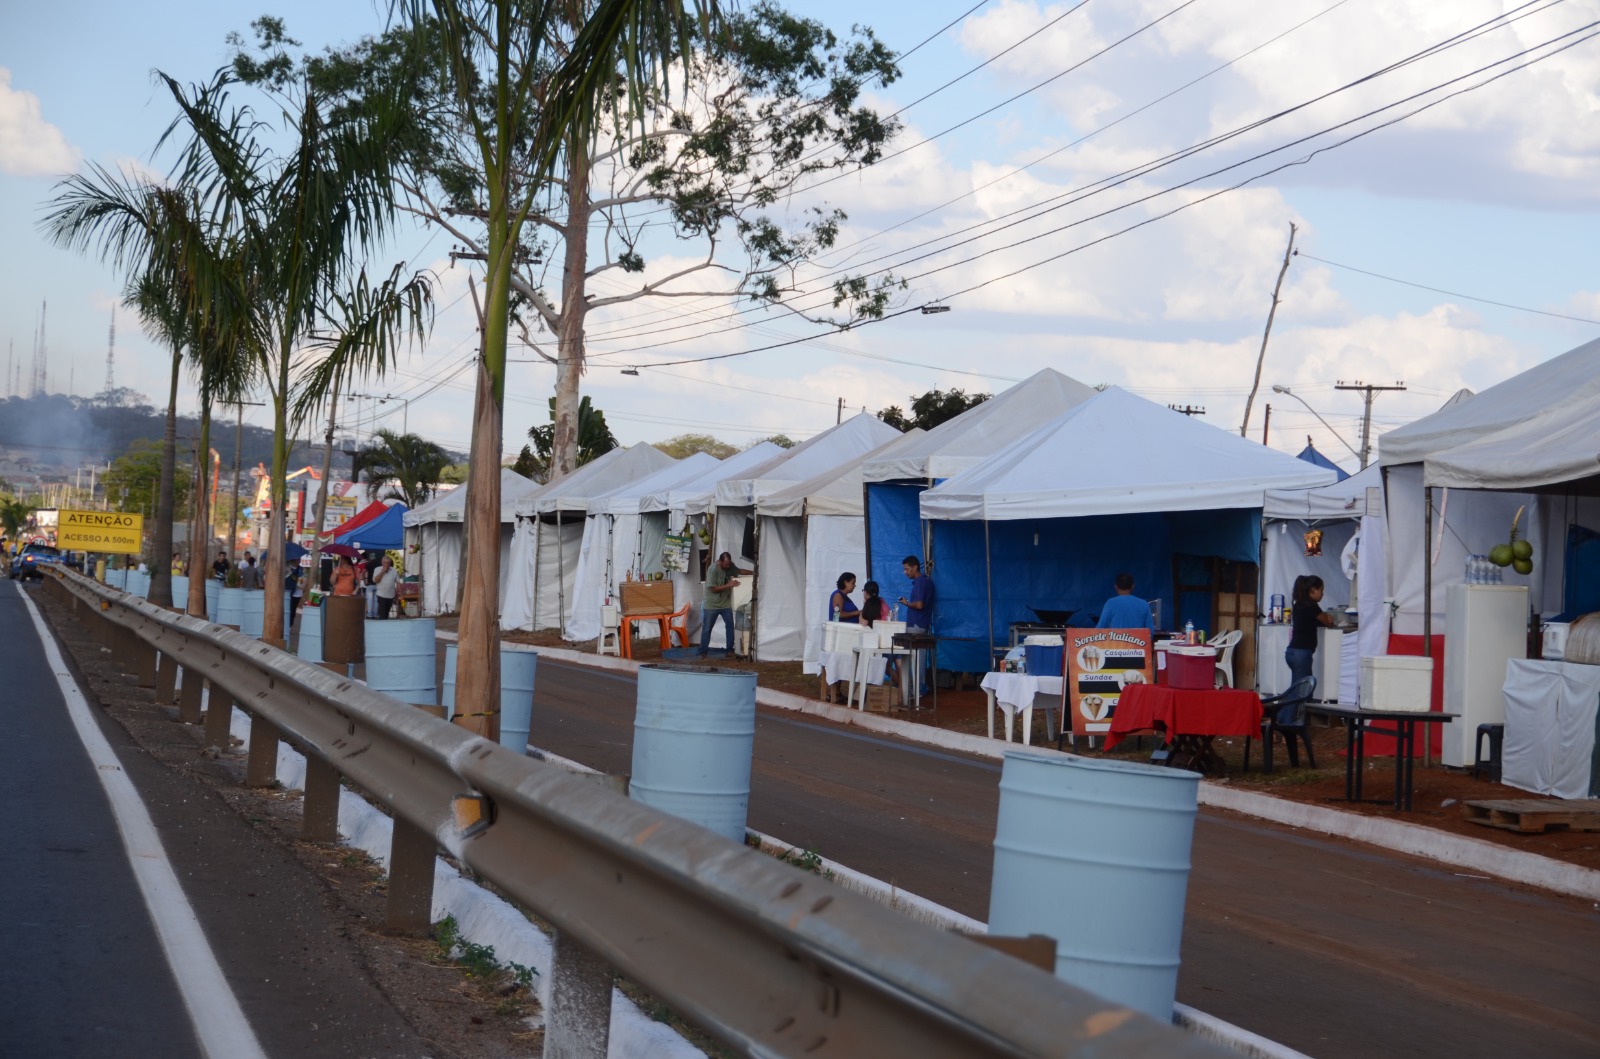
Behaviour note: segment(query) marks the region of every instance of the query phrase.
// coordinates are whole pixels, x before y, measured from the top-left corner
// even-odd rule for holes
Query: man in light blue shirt
[[[1142,628],[1153,631],[1153,623],[1149,603],[1145,600],[1133,595],[1134,580],[1130,573],[1122,572],[1114,577],[1117,595],[1108,600],[1103,607],[1096,628]]]

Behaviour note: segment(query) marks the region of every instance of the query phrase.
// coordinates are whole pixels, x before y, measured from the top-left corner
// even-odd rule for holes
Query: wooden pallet
[[[1464,815],[1467,820],[1485,825],[1523,833],[1542,833],[1548,830],[1600,831],[1600,803],[1581,805],[1568,802],[1533,799],[1467,801],[1464,805]]]

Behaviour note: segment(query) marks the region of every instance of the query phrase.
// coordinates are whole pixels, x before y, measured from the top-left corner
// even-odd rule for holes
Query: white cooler
[[[829,621],[823,623],[823,651],[834,652],[849,652],[863,643],[866,635],[872,633],[873,630],[854,622],[837,622]]]
[[[1423,656],[1369,656],[1361,659],[1359,706],[1364,710],[1426,712],[1430,710],[1433,660]]]
[[[893,636],[905,633],[907,629],[907,623],[898,621],[880,620],[868,629],[867,635],[875,634],[876,642],[879,647],[886,648],[892,647]]]

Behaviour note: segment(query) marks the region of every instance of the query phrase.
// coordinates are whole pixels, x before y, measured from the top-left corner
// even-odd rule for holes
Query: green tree
[[[556,399],[550,398],[550,420],[549,424],[532,426],[527,433],[532,445],[525,445],[513,467],[516,472],[537,481],[551,481],[552,477],[556,424]],[[619,444],[606,423],[603,411],[593,408],[586,395],[580,402],[578,419],[579,425],[579,439],[577,465],[581,466],[616,448]]]
[[[0,528],[4,529],[6,537],[14,541],[26,526],[33,511],[33,507],[19,499],[6,498],[0,501]]]
[[[363,470],[368,476],[367,493],[369,500],[375,500],[387,488],[383,498],[399,499],[413,509],[427,502],[434,495],[434,486],[450,462],[450,456],[442,447],[415,434],[401,434],[381,428],[375,435],[375,440],[355,454],[352,473],[357,481]]]
[[[898,406],[889,406],[876,413],[881,420],[903,431],[918,428],[929,430],[988,400],[991,395],[981,393],[969,395],[959,388],[953,388],[949,391],[931,390],[911,399],[911,412],[909,416]]]
[[[437,480],[441,484],[460,485],[465,483],[470,475],[470,464],[465,462],[448,464],[439,474]]]
[[[160,441],[138,440],[123,454],[112,460],[102,479],[106,498],[113,508],[130,513],[139,513],[154,519],[159,508],[162,481],[163,445]],[[188,466],[175,466],[173,470],[173,503],[176,509],[188,505],[193,480]],[[158,563],[154,561],[171,556],[170,537],[166,555],[154,551],[160,542],[152,542],[152,570]]]
[[[777,434],[768,437],[757,439],[749,443],[745,448],[750,448],[763,443],[769,442],[783,449],[789,449],[794,447],[797,443],[786,435],[782,434]]]
[[[684,433],[654,444],[659,450],[676,459],[682,459],[699,452],[704,452],[723,460],[739,451],[737,447],[707,434],[695,433]]]

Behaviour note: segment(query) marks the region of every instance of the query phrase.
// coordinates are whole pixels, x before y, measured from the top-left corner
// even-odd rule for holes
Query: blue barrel
[[[364,630],[367,686],[406,703],[432,708],[437,701],[436,674],[435,619],[392,619],[388,620],[366,620]]]
[[[206,598],[206,618],[213,622],[219,621],[218,614],[222,587],[222,583],[214,578],[207,580],[205,588]]]
[[[105,570],[105,584],[110,587],[125,591],[126,589],[128,570],[124,568],[110,569]]]
[[[264,627],[264,607],[265,593],[261,591],[240,589],[241,595],[239,603],[239,632],[251,637],[261,638]]]
[[[150,584],[150,577],[148,573],[134,569],[128,571],[126,577],[126,591],[139,598],[144,599],[148,597]]]
[[[302,606],[298,620],[299,628],[297,650],[298,657],[307,662],[320,664],[323,660],[322,649],[322,622],[323,612],[320,607]]]
[[[240,588],[222,587],[219,592],[216,623],[240,629],[244,618],[244,599],[249,593],[244,589]],[[258,618],[257,629],[261,625]]]
[[[502,644],[500,652],[501,673],[500,678],[501,706],[499,744],[522,754],[527,749],[531,727],[531,715],[538,656],[534,649],[522,645]],[[457,662],[457,643],[449,643],[446,648],[444,677],[440,700],[447,719],[454,715]]]
[[[182,613],[187,613],[187,607],[190,582],[188,577],[183,575],[171,575],[171,594],[173,607]]]
[[[630,796],[635,800],[710,829],[736,842],[744,843],[755,726],[756,673],[693,666],[646,665],[639,668]]]
[[[1167,1023],[1172,1019],[1199,775],[1184,770],[1058,754],[1012,751],[1004,754],[988,927],[991,933],[1004,936],[1049,935],[1057,940],[1056,976],[1066,981]]]

